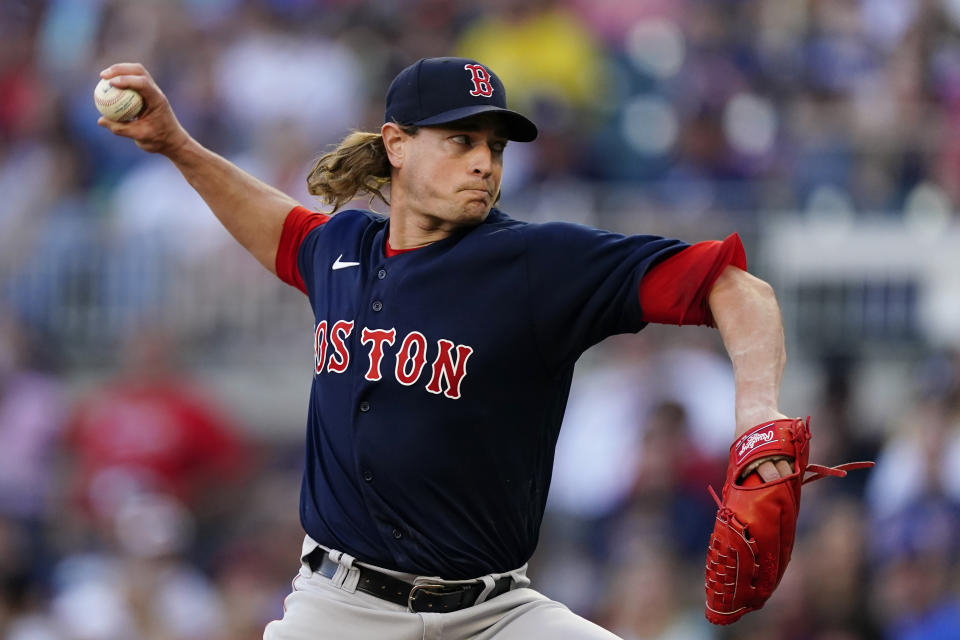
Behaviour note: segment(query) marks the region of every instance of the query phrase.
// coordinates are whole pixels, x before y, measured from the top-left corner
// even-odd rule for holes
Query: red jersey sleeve
[[[709,241],[693,244],[653,267],[641,280],[639,294],[642,317],[645,322],[666,324],[689,325],[699,324],[715,326],[708,302],[709,293],[719,276],[727,266],[733,266],[746,270],[746,257],[740,238],[735,232],[722,241]]]
[[[284,282],[299,289],[306,294],[306,288],[298,264],[298,252],[303,241],[309,232],[328,221],[331,216],[321,213],[313,212],[301,206],[297,206],[290,211],[285,220],[276,256],[275,265],[277,276]]]

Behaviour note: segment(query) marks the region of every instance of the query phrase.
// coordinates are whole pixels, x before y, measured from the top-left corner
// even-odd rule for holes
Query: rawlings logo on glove
[[[729,463],[721,500],[710,486],[710,492],[719,507],[707,554],[705,576],[706,604],[705,615],[710,622],[721,625],[730,624],[749,612],[761,608],[779,583],[789,562],[794,541],[802,485],[827,476],[844,477],[848,470],[872,467],[874,462],[856,462],[830,467],[808,463],[810,432],[808,422],[798,419],[785,419],[764,423],[747,431],[731,445]],[[786,458],[792,460],[793,474],[765,484],[753,474],[741,482],[737,481],[763,458]],[[806,477],[808,471],[814,474]]]
[[[770,429],[765,431],[750,431],[749,437],[738,439],[739,445],[735,445],[737,449],[737,461],[739,465],[744,456],[752,451],[757,447],[765,444],[774,442],[774,430]],[[769,424],[760,426],[754,429],[766,429],[773,426],[773,422]]]

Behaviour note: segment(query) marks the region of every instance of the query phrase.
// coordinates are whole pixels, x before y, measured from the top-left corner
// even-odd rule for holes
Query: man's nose
[[[475,147],[471,155],[471,170],[474,175],[486,177],[492,173],[493,165],[493,154],[488,145],[482,144]]]

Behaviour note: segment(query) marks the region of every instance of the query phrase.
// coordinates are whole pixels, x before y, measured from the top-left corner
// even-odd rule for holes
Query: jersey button
[[[393,538],[398,540],[402,538],[403,537],[403,533],[399,528],[395,528],[392,530],[392,534]]]
[[[361,412],[368,412],[370,409],[370,403],[367,401],[363,401],[359,403],[359,408]]]
[[[373,478],[373,473],[369,470],[364,470],[362,474],[364,481],[369,482],[367,483],[372,482]]]
[[[378,279],[383,279],[386,277],[387,273],[385,269],[380,269],[377,274]]]
[[[372,303],[371,307],[374,312],[378,312],[382,310],[383,305],[381,301],[377,300]]]

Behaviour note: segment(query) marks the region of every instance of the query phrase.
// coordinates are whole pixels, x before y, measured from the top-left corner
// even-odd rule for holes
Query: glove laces
[[[846,463],[832,467],[816,464],[808,464],[806,470],[814,474],[808,477],[803,480],[802,484],[806,484],[826,477],[845,477],[848,471],[853,470],[873,467],[875,462],[860,461],[854,462]]]

